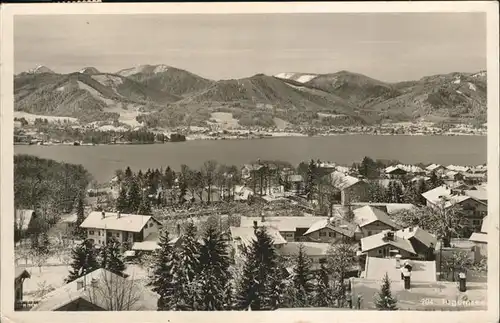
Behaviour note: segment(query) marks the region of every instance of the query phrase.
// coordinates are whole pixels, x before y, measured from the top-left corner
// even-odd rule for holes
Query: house
[[[311,267],[312,270],[318,270],[321,264],[326,263],[327,258],[327,254],[330,244],[328,243],[306,242],[288,242],[280,248],[278,252],[281,256],[290,257],[295,257],[298,255],[300,246],[302,244],[304,252],[312,262]]]
[[[417,258],[418,256],[412,244],[409,240],[397,236],[394,231],[386,230],[377,234],[365,237],[361,239],[361,252],[368,257],[381,257],[385,258],[392,257],[399,255],[404,259],[409,258]]]
[[[126,214],[107,212],[98,212],[94,211],[89,214],[80,227],[86,229],[87,233],[87,238],[96,244],[103,245],[107,243],[108,239],[114,238],[128,246],[132,246],[134,242],[139,242],[144,241],[149,234],[158,232],[161,225],[159,221],[148,215]]]
[[[250,227],[231,227],[229,228],[231,239],[237,251],[241,247],[250,246],[255,239],[256,239],[255,234],[255,229]],[[271,227],[266,228],[268,234],[270,235],[273,240],[273,245],[278,249],[288,242],[281,236],[280,232],[275,229]]]
[[[482,220],[487,214],[487,203],[468,195],[461,191],[452,189],[445,185],[435,188],[422,194],[426,201],[427,206],[432,207],[443,207],[447,209],[454,206],[460,206],[465,216],[465,230],[464,234],[469,234],[473,232],[478,232],[480,229]]]
[[[398,225],[392,220],[389,217],[385,212],[377,208],[370,205],[367,205],[353,210],[353,223],[356,224],[359,229],[356,234],[356,238],[358,239],[376,234],[385,230],[392,230],[399,229],[399,225]]]
[[[469,173],[465,173],[463,176],[463,180],[465,184],[472,185],[481,184],[487,180],[487,174],[485,173],[475,173],[471,174]]]
[[[445,178],[450,181],[461,181],[464,179],[464,175],[463,174],[456,171],[450,170],[451,171],[447,171],[444,175]]]
[[[19,309],[22,308],[23,296],[23,290],[24,280],[28,278],[28,279],[32,277],[31,276],[28,271],[22,268],[15,268],[14,286],[15,288],[15,309]]]
[[[85,275],[43,296],[31,311],[137,311],[156,311],[159,296],[146,288],[136,281],[129,278],[125,278],[115,274],[105,269],[100,268]]]
[[[301,193],[304,187],[304,181],[302,176],[297,174],[292,174],[294,175],[288,175],[287,180],[288,183],[290,183],[291,189],[293,191],[296,193]]]
[[[368,195],[369,184],[364,181],[352,176],[336,171],[326,176],[330,176],[329,180],[331,185],[337,189],[341,192],[341,205],[348,205],[354,202],[362,202],[367,201]]]
[[[283,238],[289,242],[304,240],[304,235],[314,223],[318,222],[318,221],[327,219],[327,217],[299,216],[276,216],[272,217],[268,216],[256,217],[246,217],[242,216],[240,226],[243,227],[253,228],[253,225],[270,227],[278,231]]]
[[[405,210],[411,210],[416,208],[416,206],[410,203],[352,203],[353,204],[351,206],[355,209],[363,207],[368,205],[374,207],[383,211],[389,215],[392,215],[400,211]]]
[[[487,283],[467,282],[467,290],[464,292],[460,292],[458,282],[448,282],[444,281],[432,282],[418,282],[412,283],[413,268],[410,278],[410,289],[405,289],[404,284],[400,277],[394,279],[390,279],[392,296],[398,300],[397,306],[399,310],[450,311],[483,311],[487,310]],[[380,290],[382,282],[382,276],[376,279],[354,278],[350,278],[350,294],[353,307],[357,308],[359,303],[359,310],[376,310],[374,294]]]
[[[411,183],[415,184],[423,182],[427,184],[428,183],[429,183],[431,179],[430,177],[418,175],[418,176],[413,177],[410,181]]]
[[[60,220],[57,224],[57,225],[61,230],[64,234],[66,236],[71,236],[71,235],[74,231],[76,227],[77,219],[77,213],[74,213],[70,214],[62,215]]]
[[[396,231],[395,234],[397,237],[408,240],[411,244],[416,254],[420,257],[425,259],[434,260],[434,251],[437,245],[438,240],[434,235],[418,227],[409,227]]]
[[[385,169],[384,172],[389,178],[400,178],[405,176],[409,173],[404,169],[397,166],[399,165],[395,166],[390,166]]]
[[[326,243],[349,242],[354,238],[354,234],[356,227],[350,223],[339,218],[338,219],[332,218],[326,218],[318,221],[312,224],[310,228],[304,233],[304,237],[306,237],[308,241],[320,243]]]
[[[475,261],[476,262],[488,256],[487,249],[488,240],[487,236],[489,223],[488,220],[488,216],[483,218],[480,232],[473,232],[468,240],[474,243]]]
[[[367,257],[365,263],[365,268],[360,277],[371,280],[380,280],[387,274],[390,280],[396,281],[401,280],[401,274],[405,267],[409,265],[411,268],[411,280],[415,282],[437,282],[437,278],[436,261],[405,260],[402,260],[398,258],[389,258]]]
[[[450,165],[446,166],[446,169],[450,171],[454,171],[460,173],[467,173],[471,172],[471,168],[466,166],[465,166]]]
[[[424,169],[426,170],[428,174],[433,173],[434,173],[437,175],[442,175],[446,170],[447,169],[443,166],[439,164],[432,164],[428,166]]]

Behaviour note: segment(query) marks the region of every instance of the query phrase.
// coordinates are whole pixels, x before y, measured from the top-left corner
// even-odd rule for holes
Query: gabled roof
[[[299,247],[301,244],[303,245],[305,254],[311,257],[320,256],[326,256],[328,249],[331,245],[328,243],[306,242],[288,242],[279,249],[279,253],[284,256],[297,256],[299,251]]]
[[[395,233],[395,235],[401,238],[409,240],[409,239],[413,238],[419,241],[427,247],[431,247],[431,243],[435,248],[437,244],[437,239],[435,236],[428,232],[418,227],[412,227],[410,228],[406,228],[399,230]]]
[[[305,236],[312,233],[325,228],[328,228],[343,235],[348,237],[352,237],[356,228],[355,226],[347,222],[340,219],[336,220],[332,219],[322,219],[312,224],[310,228],[303,234]]]
[[[379,221],[393,228],[400,228],[395,222],[391,220],[387,214],[381,210],[375,207],[369,206],[371,205],[366,205],[366,206],[353,210],[354,216],[354,221],[358,226],[362,227],[374,222]]]
[[[240,226],[253,228],[253,222],[256,221],[258,226],[262,226],[271,227],[279,231],[296,231],[297,228],[303,228],[307,229],[316,222],[323,219],[327,219],[327,217],[305,216],[280,216],[264,217],[264,221],[262,221],[262,217],[251,217],[241,216],[241,221]]]
[[[15,269],[15,278],[16,280],[20,278],[30,278],[31,276],[29,272],[26,269],[17,267]]]
[[[17,227],[18,227],[22,230],[27,230],[32,219],[33,218],[34,210],[26,209],[17,209],[15,212],[15,220]]]
[[[108,289],[105,285],[116,286],[112,289],[117,293],[132,297],[138,300],[131,305],[129,310],[139,311],[142,310],[157,310],[157,305],[158,295],[139,285],[132,280],[124,278],[105,269],[100,268],[81,277],[45,295],[30,311],[55,311],[68,304],[79,299],[82,299],[95,305],[105,310],[109,308],[108,303],[108,299],[110,295],[105,294]],[[84,288],[79,288],[80,283],[86,286]],[[120,289],[123,289],[123,293]]]
[[[450,190],[446,185],[442,185],[426,192],[421,194],[425,199],[433,204],[439,204],[444,198],[444,207],[447,208],[460,203],[469,199],[474,199],[472,200],[479,202],[477,203],[486,204],[479,200],[468,195],[460,195],[452,194],[451,188]]]
[[[239,240],[242,244],[246,246],[251,244],[256,238],[254,228],[248,227],[230,227],[231,236],[233,240]],[[267,227],[267,232],[273,240],[274,245],[280,245],[288,243],[282,236],[279,231],[271,227]]]
[[[361,243],[362,252],[366,252],[371,250],[377,248],[388,245],[390,245],[399,249],[404,250],[415,255],[416,253],[411,243],[407,240],[399,237],[395,235],[393,240],[384,239],[386,232],[391,230],[385,230],[377,234],[362,238]]]
[[[475,199],[483,201],[487,201],[488,199],[488,195],[486,189],[480,188],[481,189],[471,190],[466,190],[464,191],[465,195],[469,196]]]
[[[337,188],[341,190],[343,190],[363,181],[357,178],[343,173],[338,171],[335,171],[328,175],[329,176],[330,176],[331,183]]]
[[[129,214],[121,214],[119,219],[117,213],[105,212],[105,216],[103,220],[102,216],[102,212],[93,211],[88,216],[80,226],[80,227],[85,228],[106,229],[122,231],[133,232],[140,232],[149,220],[153,220],[159,224],[161,224],[151,216],[147,215]]]
[[[294,175],[289,175],[288,177],[288,181],[291,182],[302,182],[303,180],[303,179],[302,175],[296,174]]]
[[[432,164],[428,166],[427,165],[426,170],[427,170],[431,172],[437,170],[435,169],[445,168],[445,167],[439,164]]]
[[[488,242],[488,237],[486,233],[481,233],[475,232],[470,236],[469,241],[475,242],[486,243]]]

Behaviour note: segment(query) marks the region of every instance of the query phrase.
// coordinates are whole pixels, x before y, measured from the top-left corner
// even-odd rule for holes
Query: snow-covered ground
[[[218,125],[225,129],[238,128],[239,126],[238,120],[234,118],[233,117],[232,113],[220,112],[213,112],[215,113],[211,113],[211,119],[215,121]]]
[[[293,80],[300,83],[304,83],[308,82],[318,76],[317,74],[307,74],[297,73],[286,72],[282,73],[279,73],[275,75],[273,75],[277,78],[292,80]]]

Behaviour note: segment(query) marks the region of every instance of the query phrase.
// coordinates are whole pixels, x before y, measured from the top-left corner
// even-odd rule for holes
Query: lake
[[[90,171],[98,182],[103,182],[112,178],[115,170],[129,166],[135,171],[141,169],[166,167],[168,165],[178,171],[182,163],[192,167],[200,167],[204,161],[212,159],[230,165],[241,165],[257,159],[266,160],[284,160],[296,165],[302,161],[317,159],[348,165],[361,160],[365,156],[382,159],[395,159],[405,163],[430,163],[468,165],[484,164],[487,159],[487,136],[402,136],[344,135],[324,137],[294,137],[240,140],[197,140],[178,143],[143,145],[62,146],[29,146],[15,145],[15,154],[28,154],[70,163],[81,164]]]

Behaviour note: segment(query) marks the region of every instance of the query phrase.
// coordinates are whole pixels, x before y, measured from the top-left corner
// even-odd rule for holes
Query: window
[[[336,232],[329,232],[329,237],[331,237],[335,238],[336,236]]]
[[[322,231],[320,231],[319,234],[320,237],[325,237],[326,236],[326,232]]]
[[[368,231],[368,236],[371,236],[372,235],[372,231]]]
[[[90,231],[92,230],[88,231],[89,235],[94,235],[94,231]]]
[[[116,233],[116,237],[120,237],[120,233]]]
[[[153,227],[154,223],[152,222],[150,222],[149,227]]]
[[[326,263],[326,258],[320,258],[319,261],[320,264],[322,264]]]
[[[382,254],[382,249],[378,249],[378,254]]]
[[[472,221],[473,225],[480,225],[480,220],[474,220]]]

